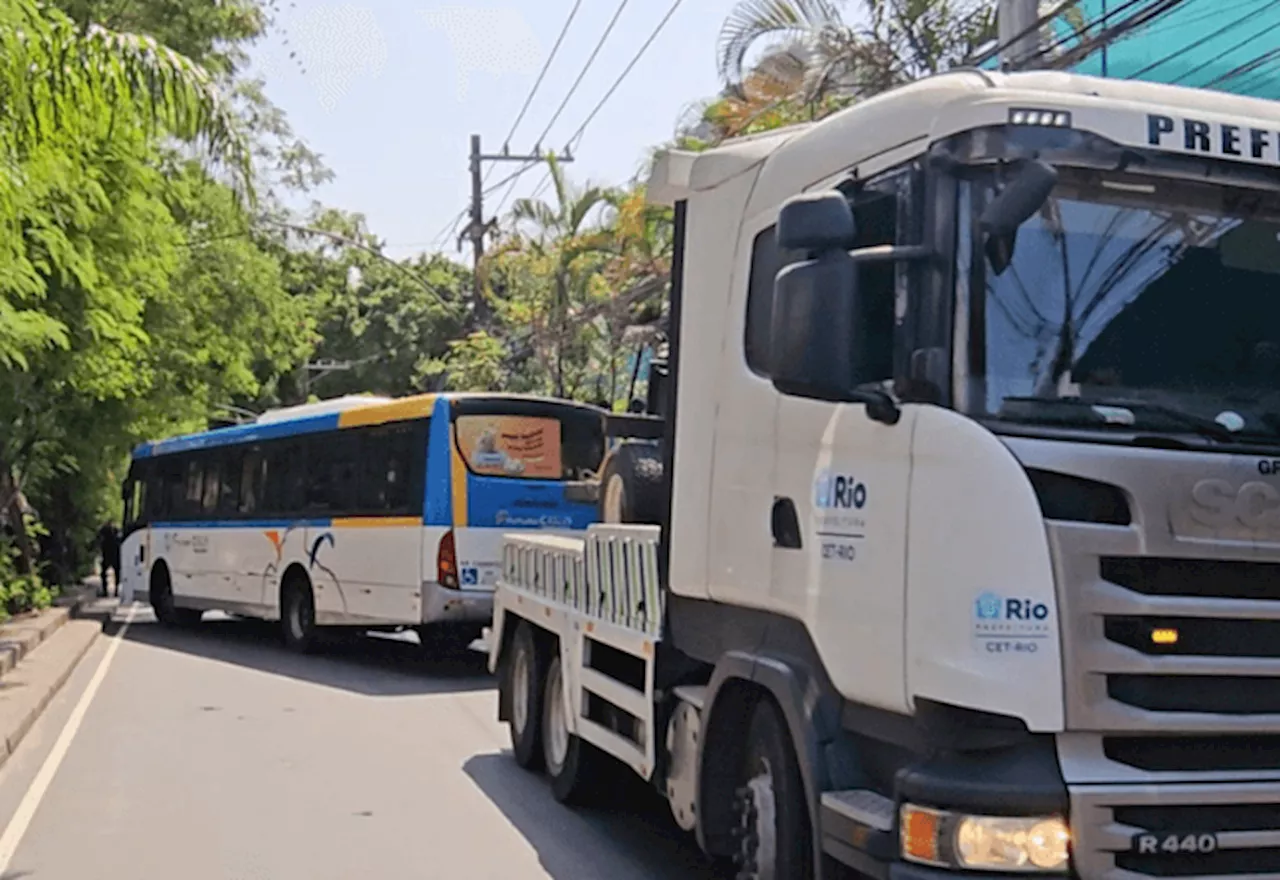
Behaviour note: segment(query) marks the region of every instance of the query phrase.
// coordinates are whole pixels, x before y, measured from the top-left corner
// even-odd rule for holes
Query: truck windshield
[[[1280,442],[1280,195],[1259,190],[1095,170],[1060,168],[1059,184],[1037,214],[1018,229],[1009,265],[999,272],[986,256],[977,218],[996,191],[995,170],[961,181],[959,268],[962,307],[967,313],[968,367],[963,397],[972,415],[990,419],[1081,428],[1199,435],[1221,441]]]

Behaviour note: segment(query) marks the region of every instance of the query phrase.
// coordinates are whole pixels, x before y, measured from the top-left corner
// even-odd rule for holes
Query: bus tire
[[[605,523],[628,524],[661,524],[664,512],[663,505],[664,498],[663,465],[660,447],[654,444],[637,442],[623,442],[615,450],[606,464],[602,479],[600,520]]]
[[[282,588],[281,603],[281,628],[286,647],[295,652],[304,654],[314,651],[317,639],[314,598],[310,584],[304,576],[295,575],[287,578]]]
[[[590,801],[599,788],[606,756],[594,746],[569,732],[563,690],[565,686],[561,660],[558,653],[552,658],[547,672],[543,703],[542,729],[543,761],[551,781],[552,792],[557,801],[567,804],[581,804]]]
[[[739,878],[769,877],[778,880],[808,880],[812,875],[812,841],[805,792],[797,760],[783,717],[772,699],[758,700],[752,714],[744,754],[734,798],[736,852],[734,859]]]
[[[161,564],[154,566],[151,574],[149,592],[149,600],[158,623],[165,626],[176,626],[178,622],[170,578],[167,567]]]
[[[171,580],[167,567],[159,564],[153,569],[149,593],[151,605],[158,622],[165,627],[188,627],[196,625],[202,620],[203,612],[198,609],[178,607],[173,594]]]
[[[543,683],[545,676],[545,653],[538,644],[531,624],[522,620],[518,625],[510,646],[505,678],[510,700],[511,711],[508,723],[512,742],[513,755],[517,764],[526,770],[535,771],[542,769],[543,761],[541,730]]]

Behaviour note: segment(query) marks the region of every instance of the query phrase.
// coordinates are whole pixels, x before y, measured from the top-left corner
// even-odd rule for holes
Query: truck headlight
[[[942,867],[997,872],[1065,872],[1069,864],[1070,830],[1065,820],[1056,816],[1022,817],[1004,817],[957,814],[905,803],[900,810],[900,850],[903,858],[909,861]]]

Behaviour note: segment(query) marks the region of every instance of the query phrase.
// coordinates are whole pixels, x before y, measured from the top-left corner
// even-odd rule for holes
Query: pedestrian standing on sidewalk
[[[118,595],[120,584],[120,534],[112,522],[108,521],[103,524],[98,533],[99,544],[102,562],[101,567],[101,575],[100,596],[110,595],[108,588],[107,573],[110,568],[113,575],[113,584]]]

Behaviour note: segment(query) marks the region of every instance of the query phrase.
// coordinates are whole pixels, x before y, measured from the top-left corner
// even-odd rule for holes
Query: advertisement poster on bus
[[[536,479],[560,479],[563,475],[560,422],[554,418],[508,415],[470,415],[460,417],[456,424],[458,444],[471,469],[478,474],[489,476],[521,477]]]

